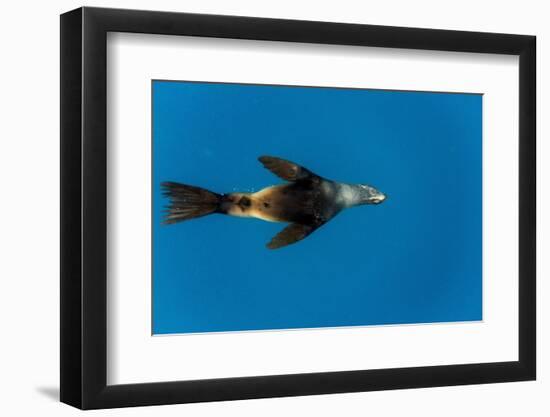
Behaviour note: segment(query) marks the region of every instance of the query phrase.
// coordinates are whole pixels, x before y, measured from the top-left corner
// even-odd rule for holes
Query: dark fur
[[[268,203],[270,211],[277,219],[283,222],[296,223],[307,225],[318,226],[326,222],[339,212],[342,208],[337,205],[334,198],[335,192],[333,184],[329,181],[322,179],[315,181],[299,181],[288,184],[276,189],[270,194]]]

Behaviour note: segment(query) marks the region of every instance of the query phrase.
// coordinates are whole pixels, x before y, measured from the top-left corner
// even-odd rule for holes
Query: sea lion
[[[240,193],[218,194],[198,187],[172,182],[162,182],[164,196],[170,198],[170,204],[167,208],[163,224],[171,224],[215,213],[220,213],[238,217],[251,217],[273,222],[284,222],[291,223],[275,236],[266,246],[271,250],[295,243],[305,238],[344,209],[362,204],[378,204],[387,199],[385,195],[370,185],[341,183],[324,178],[293,162],[270,156],[261,156],[259,160],[263,166],[288,183],[268,187],[254,193]]]

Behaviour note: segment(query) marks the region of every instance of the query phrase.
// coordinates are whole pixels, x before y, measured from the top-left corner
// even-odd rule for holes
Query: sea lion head
[[[386,195],[375,188],[369,185],[365,184],[358,184],[355,188],[359,200],[359,204],[379,204],[383,202],[387,197]]]

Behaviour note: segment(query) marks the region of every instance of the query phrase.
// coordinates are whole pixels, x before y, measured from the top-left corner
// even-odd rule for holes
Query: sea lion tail
[[[170,203],[166,208],[165,216],[163,220],[163,224],[173,224],[182,221],[200,217],[213,213],[219,208],[221,202],[222,196],[216,193],[198,187],[172,182],[163,182],[161,185],[163,189],[163,195],[170,199]]]

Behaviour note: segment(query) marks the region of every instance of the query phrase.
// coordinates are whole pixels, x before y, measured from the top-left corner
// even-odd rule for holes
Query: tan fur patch
[[[274,200],[276,200],[276,195],[282,186],[271,186],[254,193],[232,193],[231,196],[233,203],[228,209],[227,214],[238,217],[250,217],[272,222],[279,222],[283,221],[276,216],[278,212],[277,207],[274,207]]]

